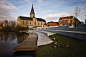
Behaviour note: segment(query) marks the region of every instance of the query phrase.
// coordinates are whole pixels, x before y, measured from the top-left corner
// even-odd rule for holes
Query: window
[[[27,23],[25,24],[28,24],[28,20]]]
[[[66,23],[66,21],[63,22]]]
[[[67,22],[70,23],[70,20]]]
[[[36,21],[35,24],[36,26]]]
[[[42,21],[41,24],[42,26]]]
[[[39,26],[39,21],[38,24]]]
[[[30,24],[31,26],[31,22],[30,20]]]
[[[24,26],[24,22],[23,20],[23,24]]]
[[[60,21],[61,23],[63,22],[61,21]]]

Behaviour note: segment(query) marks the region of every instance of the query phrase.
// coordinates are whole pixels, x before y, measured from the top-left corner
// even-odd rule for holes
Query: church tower
[[[33,9],[33,5],[32,3],[32,8],[30,13],[30,17],[33,18],[35,18],[34,7]]]

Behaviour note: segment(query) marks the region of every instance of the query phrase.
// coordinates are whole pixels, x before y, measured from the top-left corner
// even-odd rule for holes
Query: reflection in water
[[[7,41],[11,41],[16,39],[16,35],[13,33],[4,33],[0,32],[0,41],[7,42]]]
[[[18,45],[20,43],[28,37],[28,34],[21,33],[23,34],[19,34],[17,35],[17,39]]]
[[[14,48],[16,46],[21,42],[24,40],[25,40],[28,35],[24,33],[18,34],[10,32],[8,33],[5,32],[4,34],[4,32],[0,32],[0,57],[15,57],[17,55],[13,54],[15,53]],[[31,57],[28,55],[27,55],[27,56]],[[21,52],[24,53],[26,52]],[[20,55],[17,56],[18,57]],[[17,51],[17,53],[18,53],[18,52]],[[19,51],[19,53],[20,53],[20,52]],[[26,55],[25,54],[25,56],[26,56]]]

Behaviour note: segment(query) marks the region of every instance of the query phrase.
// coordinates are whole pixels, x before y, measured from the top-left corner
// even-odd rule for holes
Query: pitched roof
[[[50,23],[59,23],[57,22],[47,22]]]
[[[46,22],[44,19],[40,18],[35,18],[38,20],[36,21],[41,21]]]
[[[50,23],[55,23],[60,24],[57,22],[47,22]]]
[[[32,8],[30,14],[35,14],[34,11],[33,5],[32,3]]]
[[[74,17],[72,16],[69,16],[65,17],[60,17],[59,21],[60,20],[65,19],[72,19]]]
[[[33,21],[33,18],[21,16],[18,17],[22,20],[29,20]],[[46,22],[44,19],[40,18],[35,18],[38,20],[36,21],[41,21]]]
[[[28,17],[20,16],[19,18],[22,20],[31,20],[32,22],[33,18]]]

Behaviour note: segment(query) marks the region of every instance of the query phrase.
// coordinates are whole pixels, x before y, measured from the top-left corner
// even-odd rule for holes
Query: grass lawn
[[[22,30],[26,32],[29,30]]]
[[[50,37],[50,40],[51,38],[54,42],[50,44],[45,46],[43,46],[39,48],[38,48],[37,52],[36,57],[86,57],[86,41],[79,40],[74,38],[62,35],[58,34],[55,34]],[[55,41],[53,39],[55,37],[57,41],[58,38],[58,46],[55,50],[54,46],[53,48],[54,44],[53,44]],[[69,47],[66,48],[66,49],[62,47],[62,46],[66,44],[68,41],[69,43]]]
[[[29,30],[35,30],[33,29],[25,29],[27,30],[22,30],[26,32]]]

